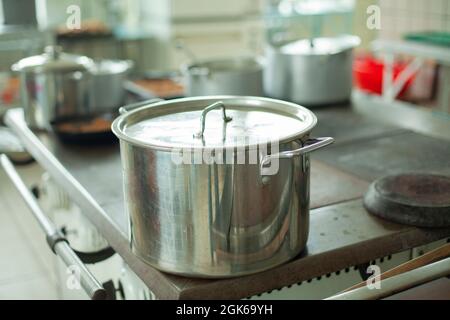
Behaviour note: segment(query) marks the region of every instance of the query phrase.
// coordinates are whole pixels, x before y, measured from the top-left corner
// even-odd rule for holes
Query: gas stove
[[[395,170],[403,164],[414,167],[418,162],[411,162],[411,152],[420,152],[422,142],[427,149],[427,154],[445,157],[448,151],[441,148],[443,142],[398,128],[373,123],[344,107],[317,111],[318,117],[330,117],[337,126],[330,128],[331,122],[326,120],[326,126],[317,128],[317,132],[332,132],[337,139],[336,145],[312,157],[310,235],[306,251],[289,263],[251,276],[210,281],[186,278],[163,273],[144,263],[131,252],[128,239],[128,221],[124,208],[120,154],[117,143],[94,148],[66,146],[50,134],[39,134],[31,132],[24,123],[21,110],[10,110],[6,116],[7,124],[22,141],[26,149],[47,172],[50,179],[44,178],[45,188],[55,188],[50,185],[55,183],[58,190],[64,190],[64,195],[55,191],[49,192],[57,199],[45,200],[52,204],[50,210],[59,227],[64,229],[68,237],[79,250],[99,250],[107,244],[114,249],[115,254],[108,258],[88,266],[106,287],[113,288],[116,298],[156,299],[213,298],[228,299],[318,299],[328,297],[360,281],[366,276],[367,265],[376,263],[382,271],[404,262],[447,241],[450,236],[450,229],[439,229],[425,230],[387,222],[369,215],[362,205],[362,197],[369,183],[382,172]],[[353,125],[354,135],[348,135],[348,126],[342,125],[350,121]],[[383,157],[383,171],[375,160]],[[436,166],[436,161],[431,161],[427,166]],[[64,276],[59,282],[64,286]],[[80,240],[79,235],[88,235]]]

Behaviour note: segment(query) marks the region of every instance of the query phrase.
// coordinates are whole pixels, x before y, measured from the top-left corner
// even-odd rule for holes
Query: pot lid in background
[[[61,47],[57,46],[47,46],[43,54],[28,57],[20,60],[12,66],[12,71],[23,72],[68,72],[83,71],[92,66],[93,62],[90,58],[83,56],[68,54],[61,51]]]
[[[317,120],[314,114],[310,110],[295,104],[278,100],[256,97],[221,96],[186,98],[160,102],[152,105],[147,105],[124,114],[115,120],[112,127],[113,131],[119,138],[137,145],[153,147],[159,149],[188,148],[196,149],[203,148],[221,148],[250,147],[262,142],[277,141],[281,143],[298,139],[309,133],[316,124]],[[202,112],[205,108],[221,101],[225,107],[225,113],[229,120],[224,122],[223,111],[220,105],[206,114],[203,136],[199,135],[202,128],[201,123]]]
[[[305,39],[293,42],[280,47],[280,52],[284,54],[293,55],[325,55],[336,54],[343,51],[357,47],[360,43],[359,37],[355,36],[346,35],[344,36],[329,38],[322,37],[324,38]]]
[[[95,60],[91,67],[90,65],[89,71],[95,75],[111,75],[125,73],[131,69],[134,65],[133,61],[129,60],[119,60],[105,59],[100,60]]]

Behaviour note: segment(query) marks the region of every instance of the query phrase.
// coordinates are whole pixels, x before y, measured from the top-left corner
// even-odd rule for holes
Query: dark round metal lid
[[[450,177],[430,174],[408,173],[410,174],[403,174],[387,176],[375,181],[370,187],[364,198],[364,205],[369,212],[377,216],[399,223],[423,227],[441,227],[450,226]]]

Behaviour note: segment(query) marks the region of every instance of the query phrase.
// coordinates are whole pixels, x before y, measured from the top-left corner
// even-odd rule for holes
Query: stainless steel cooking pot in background
[[[309,106],[343,102],[349,99],[352,87],[352,74],[353,48],[359,45],[360,39],[354,36],[342,36],[334,38],[318,38],[301,40],[278,47],[266,47],[266,68],[264,74],[264,88],[265,94],[271,97],[290,101]]]
[[[134,253],[148,263],[163,271],[195,277],[230,277],[262,271],[288,261],[299,254],[305,247],[309,231],[309,191],[310,169],[309,153],[333,142],[332,138],[311,139],[309,134],[318,121],[312,112],[296,104],[266,98],[235,96],[208,96],[144,103],[127,107],[135,110],[126,111],[113,122],[112,130],[119,137],[124,178],[125,201],[130,220],[131,247]]]
[[[219,59],[196,62],[182,67],[182,72],[185,82],[187,96],[227,95],[263,96],[263,65],[258,59],[247,57],[236,57],[238,58]]]
[[[93,61],[86,57],[67,54],[62,52],[59,47],[48,46],[43,54],[24,58],[12,66],[13,71],[19,72],[20,76],[20,82],[21,98],[26,122],[31,128],[38,129],[50,129],[50,124],[53,119],[60,117],[69,116],[76,113],[88,112],[90,96],[89,74],[88,69],[92,66]]]
[[[124,84],[130,71],[133,67],[134,63],[130,60],[113,60],[105,59],[103,60],[95,60],[93,65],[89,70],[92,76],[91,94],[92,98],[91,103],[94,109],[101,111],[110,111],[114,109],[117,109],[124,104],[126,97],[126,91],[124,87]]]

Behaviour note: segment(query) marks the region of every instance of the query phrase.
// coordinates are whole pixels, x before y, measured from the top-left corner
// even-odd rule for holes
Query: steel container
[[[349,36],[343,36],[335,38],[321,38],[300,40],[280,47],[270,46],[266,48],[266,66],[264,74],[264,88],[265,94],[273,98],[282,99],[309,106],[323,105],[348,101],[350,97],[352,88],[352,74],[353,50],[360,42],[359,37]]]
[[[196,62],[182,67],[182,72],[186,87],[186,96],[228,95],[263,96],[263,65],[258,59],[246,57],[235,58],[208,60],[200,62]]]
[[[124,180],[125,201],[130,223],[130,241],[133,252],[147,263],[163,271],[194,277],[216,278],[236,276],[265,270],[294,258],[305,248],[309,231],[309,193],[310,169],[309,152],[332,143],[332,138],[311,139],[310,132],[318,121],[312,112],[296,104],[266,98],[229,96],[209,96],[145,103],[132,106],[114,121],[111,129],[119,137]]]
[[[71,55],[61,52],[61,48],[49,46],[45,48],[45,53],[35,56],[28,57],[21,60],[12,66],[13,71],[19,72],[20,84],[20,94],[26,123],[33,129],[37,129],[50,130],[52,121],[58,118],[83,113],[89,113],[90,99],[90,76],[88,70],[92,65],[93,61],[87,57]]]
[[[107,111],[116,110],[125,103],[126,95],[124,84],[134,64],[131,60],[114,60],[105,59],[101,60],[95,60],[93,65],[89,70],[92,78],[91,93],[92,98],[91,102],[93,109],[101,111]]]

